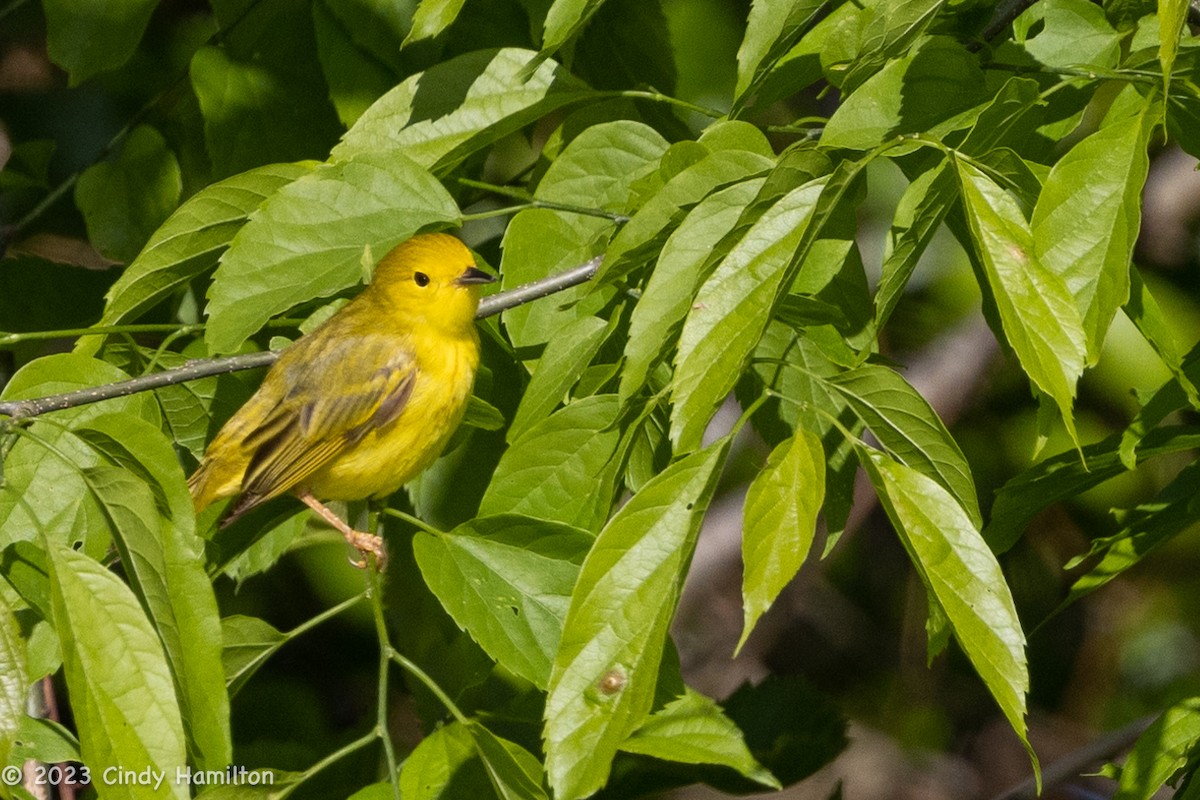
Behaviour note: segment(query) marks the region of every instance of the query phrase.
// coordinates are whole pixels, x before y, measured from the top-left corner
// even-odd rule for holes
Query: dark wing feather
[[[359,441],[368,433],[396,419],[408,403],[416,380],[415,366],[411,358],[402,353],[394,355],[389,362],[356,380],[352,374],[373,361],[361,349],[339,364],[333,375],[310,378],[279,405],[246,441],[254,451],[243,477],[241,496],[225,520],[225,525],[256,506],[301,484],[349,446]],[[330,392],[333,386],[341,387],[341,392]]]

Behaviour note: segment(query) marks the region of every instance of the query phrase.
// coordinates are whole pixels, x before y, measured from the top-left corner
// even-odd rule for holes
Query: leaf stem
[[[500,209],[496,211],[507,213],[527,208],[540,208],[608,219],[619,224],[629,222],[629,216],[600,209],[537,199],[525,189],[489,183],[466,178],[458,178],[458,182],[462,185],[483,190],[513,199],[523,201],[524,205],[509,209]],[[482,212],[489,215],[497,215],[491,212]],[[467,215],[463,218],[468,218],[476,215]]]
[[[457,721],[465,725],[468,721],[467,717],[457,706],[454,702],[431,677],[413,662],[395,649],[390,648],[390,658],[403,669],[416,678],[429,689],[446,708]]]
[[[345,600],[298,625],[285,633],[285,641],[289,641],[304,634],[326,621],[359,603],[367,596],[368,592],[364,591]]]
[[[726,113],[667,95],[654,90],[618,90],[597,93],[601,96],[617,97],[635,99],[643,99],[667,104],[695,112],[712,119],[721,119],[726,117]]]
[[[363,736],[345,745],[314,764],[304,771],[298,779],[281,790],[275,797],[279,800],[283,800],[289,796],[307,781],[334,763],[371,744],[376,739],[376,731],[373,729]]]
[[[443,533],[429,525],[417,517],[395,508],[387,507],[383,509],[384,513],[410,523],[425,532],[435,536],[439,536]]]
[[[379,649],[375,735],[381,740],[385,756],[388,776],[394,800],[401,800],[397,761],[389,730],[388,719],[388,691],[389,657],[394,651],[389,638],[384,615],[382,582],[373,556],[369,556],[369,562],[366,569],[368,586],[367,593],[370,598]],[[372,532],[378,533],[379,515],[373,515]]]

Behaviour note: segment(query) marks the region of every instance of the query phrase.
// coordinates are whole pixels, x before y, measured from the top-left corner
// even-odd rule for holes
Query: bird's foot
[[[360,569],[366,569],[368,565],[368,554],[373,555],[375,559],[375,567],[377,571],[382,572],[386,566],[387,557],[382,538],[380,536],[351,529],[342,532],[348,543],[358,551],[361,557],[358,561],[351,558],[351,564]]]
[[[376,535],[355,530],[307,492],[299,492],[298,497],[344,536],[348,543],[358,551],[361,557],[357,560],[351,559],[350,563],[361,569],[366,569],[369,563],[368,555],[375,556],[375,569],[380,572],[384,570],[387,559],[382,538]]]

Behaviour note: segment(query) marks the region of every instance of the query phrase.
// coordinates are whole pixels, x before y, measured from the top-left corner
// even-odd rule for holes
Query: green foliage
[[[859,470],[865,472],[918,601],[897,590],[881,600],[923,615],[931,660],[953,640],[972,687],[1024,748],[1039,674],[1026,631],[1173,545],[1199,522],[1200,347],[1176,342],[1178,302],[1134,261],[1151,154],[1166,138],[1200,156],[1200,44],[1187,25],[1187,5],[1041,0],[985,37],[987,4],[900,0],[854,3],[754,0],[725,42],[690,39],[718,4],[612,0],[213,0],[210,11],[155,3],[45,2],[0,10],[46,41],[47,57],[105,104],[95,133],[57,93],[39,99],[84,133],[56,149],[16,111],[1,187],[0,384],[0,766],[79,759],[89,770],[216,770],[247,761],[276,785],[200,787],[167,779],[154,789],[92,780],[98,797],[550,798],[631,797],[697,781],[744,793],[783,787],[816,772],[846,746],[844,706],[803,680],[773,676],[718,703],[685,684],[695,667],[677,653],[670,634],[703,523],[741,484],[741,638],[730,650],[751,650],[796,577],[842,555]],[[221,528],[218,509],[195,515],[184,477],[258,377],[211,377],[17,420],[18,401],[110,384],[217,354],[264,349],[323,320],[392,246],[422,231],[458,229],[485,265],[497,266],[504,291],[601,256],[596,278],[482,321],[484,361],[466,423],[439,462],[377,514],[354,503],[339,512],[384,526],[391,560],[381,577],[339,563],[340,540],[285,497]],[[994,431],[957,427],[901,360],[924,331],[920,310],[945,301],[937,260],[954,251],[1007,363],[978,406],[1019,405],[1058,451],[1013,465]],[[1092,489],[1116,478],[1143,482],[1067,564],[1061,592],[1019,569],[1029,524],[1052,504],[1087,504]],[[1120,797],[1148,797],[1195,760],[1200,732],[1193,684],[1171,697],[1117,775]],[[1121,337],[1133,337],[1168,378],[1104,409],[1106,431],[1082,408]],[[71,727],[26,714],[32,682],[60,672]],[[355,733],[331,728],[312,686],[355,687]],[[38,249],[77,234],[93,251]],[[317,636],[347,636],[347,645],[303,650]],[[735,425],[717,412],[734,398],[743,412]],[[421,739],[396,735],[403,714]],[[849,555],[835,570],[858,580]]]

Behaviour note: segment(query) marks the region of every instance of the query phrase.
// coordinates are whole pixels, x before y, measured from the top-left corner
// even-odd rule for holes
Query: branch
[[[37,416],[46,412],[65,409],[226,373],[268,366],[278,358],[279,351],[265,351],[229,357],[192,360],[180,367],[124,381],[46,397],[0,402],[0,415],[16,420]],[[595,275],[602,257],[598,256],[585,263],[563,272],[482,299],[475,318],[481,319],[586,282]]]

